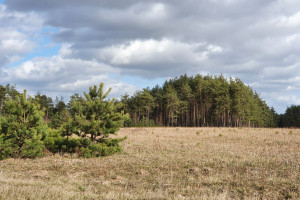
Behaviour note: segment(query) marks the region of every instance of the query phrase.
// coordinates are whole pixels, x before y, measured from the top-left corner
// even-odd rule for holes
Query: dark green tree
[[[44,118],[46,122],[48,122],[53,118],[54,106],[52,98],[45,96],[47,95],[42,95],[38,92],[35,96],[34,98],[40,105],[40,109],[44,109],[45,110],[45,114]]]
[[[177,121],[179,110],[180,101],[177,95],[177,93],[175,89],[169,84],[170,85],[166,85],[164,89],[165,93],[164,98],[166,107],[167,121],[167,125],[169,126],[173,126],[177,124]]]
[[[297,105],[293,105],[289,107],[288,107],[285,112],[283,116],[283,126],[286,127],[300,127],[300,105],[296,106]]]

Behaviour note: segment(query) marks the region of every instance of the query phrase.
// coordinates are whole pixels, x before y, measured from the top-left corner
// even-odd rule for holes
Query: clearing
[[[0,161],[0,199],[43,199],[47,200],[66,199],[197,199],[300,199],[300,129],[228,128],[123,128],[118,132],[118,137],[128,136],[128,139],[122,142],[123,152],[107,157],[87,159],[81,158],[74,158],[70,155],[55,155],[33,160],[25,159],[11,159]]]

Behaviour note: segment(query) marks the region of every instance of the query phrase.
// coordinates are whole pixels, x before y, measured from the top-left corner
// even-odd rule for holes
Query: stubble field
[[[300,129],[263,129],[241,128],[127,128],[119,130],[118,137],[128,136],[126,140],[122,142],[123,152],[108,157],[87,159],[73,157],[69,155],[55,155],[33,160],[11,159],[0,161],[0,199],[43,199],[47,200],[68,199],[198,199],[300,199]]]

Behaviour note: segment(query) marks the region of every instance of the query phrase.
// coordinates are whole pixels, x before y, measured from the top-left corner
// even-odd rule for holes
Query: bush
[[[119,142],[120,142],[126,139],[126,137],[117,139],[104,139],[96,141],[92,141],[87,138],[73,138],[69,139],[65,137],[62,137],[59,133],[54,131],[54,132],[50,133],[46,139],[45,138],[44,143],[46,147],[50,152],[55,153],[78,153],[78,155],[87,158],[105,156],[111,155],[114,153],[119,152],[123,149],[119,146]]]
[[[104,143],[91,143],[86,147],[81,147],[80,150],[83,157],[87,158],[96,157],[112,155],[113,154],[121,151],[122,150],[120,146],[118,145],[108,146]]]
[[[0,136],[0,160],[11,158],[15,158],[19,157],[24,158],[30,158],[43,157],[45,148],[52,153],[76,153],[80,156],[87,158],[104,156],[108,156],[121,151],[122,149],[119,143],[127,138],[126,137],[117,139],[103,139],[96,141],[92,141],[87,138],[68,138],[61,136],[58,131],[50,130],[49,134],[44,140],[40,140],[38,136],[34,135],[34,137],[30,139],[26,139],[24,143],[21,148],[15,143],[13,139],[9,139],[5,140],[3,136]]]
[[[60,135],[53,135],[51,136],[46,138],[44,142],[45,145],[47,149],[48,150],[53,153],[75,153],[80,143],[79,139],[74,139],[76,138],[69,139],[65,137],[60,136]]]
[[[26,140],[25,139],[25,144],[22,148],[21,152],[21,156],[24,158],[32,158],[41,157],[43,156],[43,152],[45,148],[45,146],[44,144],[39,138],[35,137],[34,138]]]
[[[0,136],[0,160],[6,159],[8,158],[15,157],[15,156],[17,153],[17,151],[16,151],[18,148],[16,144],[12,142],[12,139],[6,140],[3,139],[3,136]]]

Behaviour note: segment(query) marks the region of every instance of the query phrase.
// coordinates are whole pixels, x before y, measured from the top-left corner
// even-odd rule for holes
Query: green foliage
[[[34,158],[43,156],[43,152],[45,148],[44,144],[40,139],[40,138],[35,135],[34,134],[33,138],[25,140],[25,144],[23,146],[21,150],[21,156],[24,158]]]
[[[29,157],[31,158],[41,156],[43,149],[42,140],[46,137],[47,131],[46,133],[47,127],[43,119],[44,114],[44,110],[40,110],[39,104],[31,98],[27,99],[26,91],[25,89],[24,94],[15,96],[14,99],[8,97],[5,102],[5,105],[3,111],[3,116],[1,116],[1,132],[0,139],[1,137],[0,148],[1,149],[0,156],[1,158],[14,157]]]
[[[286,109],[286,111],[282,116],[282,127],[300,127],[300,105],[296,106],[297,105],[292,105]]]
[[[83,156],[83,157],[87,158],[96,157],[112,155],[113,154],[121,151],[122,150],[120,146],[119,145],[113,146],[108,146],[104,143],[90,143],[89,145],[85,147],[81,147],[80,150]]]
[[[76,153],[80,156],[89,157],[106,156],[122,150],[118,143],[124,139],[108,139],[109,134],[115,134],[118,129],[124,124],[124,120],[129,120],[128,114],[124,114],[120,111],[122,104],[114,100],[105,100],[111,89],[104,93],[103,89],[104,85],[100,84],[99,90],[96,86],[90,88],[89,93],[84,93],[84,98],[77,95],[71,96],[70,109],[69,111],[64,102],[56,100],[55,107],[52,102],[52,99],[38,93],[34,99],[27,97],[25,89],[24,94],[16,93],[13,87],[0,87],[0,159],[13,158],[34,158],[43,156],[44,152],[61,153]],[[74,133],[85,138],[74,138]],[[49,122],[50,128],[48,128],[46,122]]]
[[[75,125],[77,129],[77,133],[83,132],[85,136],[90,136],[91,140],[95,141],[98,136],[103,137],[107,137],[111,134],[115,134],[123,125],[128,116],[121,113],[117,111],[122,105],[114,100],[105,100],[111,90],[104,92],[104,85],[105,84],[101,83],[99,88],[96,86],[89,88],[89,93],[84,93],[84,97],[74,96],[71,101],[70,105],[71,111],[74,116],[75,122],[74,127]]]
[[[120,151],[123,149],[119,146],[119,142],[120,142],[127,138],[113,139],[107,139],[100,141],[92,141],[86,138],[73,138],[69,139],[65,137],[63,137],[57,132],[53,132],[45,139],[44,143],[48,150],[53,153],[76,153],[80,156],[82,156],[88,158],[95,157],[112,155],[112,154]]]
[[[135,127],[136,125],[136,124],[133,120],[132,118],[127,118],[124,122],[124,127]]]
[[[63,137],[61,133],[59,131],[55,130],[50,130],[49,134],[48,135],[46,139],[45,137],[44,143],[48,151],[52,152],[53,153],[75,153],[78,146],[80,142],[79,139],[74,139],[76,138],[69,139],[65,137]]]
[[[111,155],[115,153],[120,152],[122,149],[120,145],[119,147],[119,142],[120,142],[126,139],[126,137],[122,138],[114,139],[106,139],[99,141],[101,142],[96,143],[86,139],[81,139],[80,148],[80,152],[78,153],[83,155],[82,156],[86,158],[95,157],[106,156]]]
[[[94,157],[110,155],[121,150],[121,148],[118,143],[122,140],[114,139],[108,139],[109,134],[115,134],[118,129],[123,125],[125,120],[129,120],[128,116],[118,110],[122,109],[123,104],[114,100],[105,100],[111,89],[106,92],[103,91],[104,85],[102,82],[99,88],[96,86],[89,88],[89,93],[84,93],[84,97],[82,97],[77,94],[73,95],[69,104],[70,112],[65,108],[56,113],[57,119],[51,123],[52,127],[57,129],[52,131],[44,141],[45,145],[50,152],[57,153],[76,153],[79,155],[86,157]],[[74,134],[84,138],[69,138]]]
[[[52,98],[45,96],[47,95],[42,95],[39,93],[37,93],[34,98],[34,100],[38,102],[40,106],[40,110],[44,110],[45,112],[44,120],[48,122],[49,121],[53,118],[53,116],[54,106]]]
[[[124,126],[146,126],[152,122],[157,126],[206,126],[257,127],[276,127],[278,123],[279,118],[274,109],[269,107],[259,96],[259,95],[237,78],[231,78],[228,80],[223,76],[201,76],[199,74],[193,77],[189,77],[186,75],[165,82],[162,87],[156,86],[151,89],[147,88],[137,92],[131,97],[127,95],[123,96],[122,100],[124,113],[129,113],[131,118],[134,123],[125,123]]]
[[[18,153],[18,146],[15,144],[14,143],[12,139],[4,139],[3,135],[1,135],[0,138],[0,160],[6,159],[8,158],[12,158],[16,157],[16,156]]]

